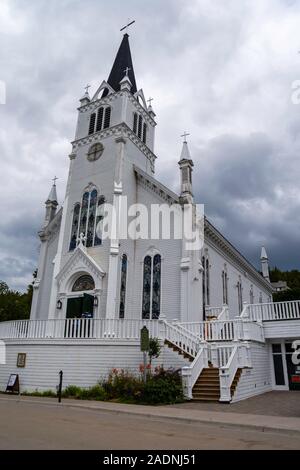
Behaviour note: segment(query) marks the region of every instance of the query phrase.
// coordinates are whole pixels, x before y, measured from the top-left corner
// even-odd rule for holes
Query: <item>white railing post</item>
[[[159,319],[159,321],[158,336],[160,340],[165,341],[166,337],[166,317],[165,315],[161,315]]]

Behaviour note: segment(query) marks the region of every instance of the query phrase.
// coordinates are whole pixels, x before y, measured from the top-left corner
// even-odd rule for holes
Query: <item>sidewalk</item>
[[[158,419],[163,418],[169,420],[190,423],[196,423],[216,425],[223,427],[235,427],[264,432],[266,431],[271,432],[298,434],[300,437],[300,418],[246,414],[227,412],[220,412],[182,408],[177,408],[173,406],[152,406],[132,405],[107,402],[87,401],[64,399],[60,405],[56,399],[45,398],[9,396],[1,395],[0,401],[14,401],[16,405],[29,403],[31,404],[35,403],[40,405],[58,407],[80,408],[110,413],[133,415],[147,418]]]

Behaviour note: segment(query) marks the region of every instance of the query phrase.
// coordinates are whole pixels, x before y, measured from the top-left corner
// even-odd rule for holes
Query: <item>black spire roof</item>
[[[131,92],[134,94],[137,90],[131,54],[129,42],[129,35],[126,33],[124,36],[118,51],[112,68],[109,77],[107,81],[110,86],[116,91],[120,91],[120,81],[125,77],[125,71],[128,66],[129,69],[128,76],[132,84]]]

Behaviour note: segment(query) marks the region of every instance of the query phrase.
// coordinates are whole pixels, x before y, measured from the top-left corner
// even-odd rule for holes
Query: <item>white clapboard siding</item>
[[[143,355],[140,350],[139,343],[134,341],[128,344],[112,344],[96,342],[73,341],[67,345],[59,341],[23,341],[17,343],[12,341],[7,343],[6,365],[0,365],[0,391],[5,390],[10,373],[19,373],[21,391],[48,390],[55,390],[58,383],[59,371],[64,370],[63,387],[72,384],[84,387],[92,386],[108,375],[112,368],[124,369],[139,374],[139,366],[143,361]],[[153,361],[153,367],[163,364],[166,369],[170,367],[178,369],[188,363],[179,355],[164,347],[159,358]],[[18,353],[27,353],[26,368],[16,368]]]
[[[267,344],[263,345],[252,343],[251,346],[251,356],[252,368],[244,369],[238,383],[232,402],[238,401],[273,390],[272,389],[271,378],[271,367],[269,353],[269,349]]]

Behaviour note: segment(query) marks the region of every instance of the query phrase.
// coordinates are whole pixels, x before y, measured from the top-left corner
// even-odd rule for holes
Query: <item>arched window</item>
[[[88,222],[86,240],[86,246],[90,248],[93,244],[94,236],[95,222],[96,216],[97,196],[97,190],[94,189],[90,194],[89,209]]]
[[[250,304],[254,304],[254,294],[253,285],[251,285],[250,290]]]
[[[111,110],[110,106],[105,109],[104,124],[103,128],[105,129],[110,127]]]
[[[93,278],[89,275],[83,275],[79,277],[75,282],[72,289],[72,292],[87,291],[94,290],[95,288],[95,284]]]
[[[147,126],[145,122],[143,125],[143,143],[147,144],[146,143],[147,139]]]
[[[97,118],[96,131],[97,132],[102,130],[103,122],[103,117],[104,111],[103,107],[100,107],[97,114]]]
[[[94,189],[89,192],[87,191],[83,194],[82,203],[75,206],[73,215],[73,219],[70,243],[70,251],[74,250],[77,245],[77,241],[82,232],[85,237],[85,246],[89,247],[101,245],[102,241],[96,226],[103,220],[103,206],[105,202],[105,199],[103,195],[98,197],[98,193],[96,189]]]
[[[128,263],[127,256],[126,254],[123,254],[121,262],[121,269],[120,290],[120,299],[119,314],[119,318],[122,319],[125,317],[126,294],[127,273],[127,267]]]
[[[105,200],[104,196],[100,196],[98,200],[97,206],[96,217],[95,231],[94,246],[98,246],[102,244],[102,224],[101,224],[104,217],[104,208]]]
[[[70,248],[69,246],[70,251],[73,251],[76,247],[77,243],[77,239],[79,235],[78,233],[79,223],[80,205],[81,204],[77,203],[74,208],[73,215],[72,229],[71,233]]]
[[[209,264],[209,260],[207,257],[206,262],[206,299],[207,305],[210,305],[210,281]]]
[[[263,299],[262,292],[260,292],[259,299],[259,303],[263,303]]]
[[[228,305],[228,275],[225,267],[223,271],[222,272],[222,277],[223,295],[223,303],[224,305]]]
[[[242,283],[240,279],[237,284],[238,298],[238,303],[239,313],[241,313],[243,309],[243,296],[242,292],[243,288],[242,287]]]
[[[134,113],[133,118],[133,131],[136,135],[137,134],[137,130],[138,114],[136,113]]]
[[[137,134],[140,139],[141,139],[142,135],[142,124],[143,120],[141,115],[139,115],[138,124],[138,130]]]
[[[95,129],[96,113],[92,113],[94,114],[91,114],[90,118],[89,129],[89,135],[93,134]]]
[[[147,255],[144,260],[143,275],[143,287],[142,310],[142,319],[158,319],[160,314],[161,286],[161,256],[158,254],[153,257]]]
[[[80,221],[79,236],[82,232],[85,236],[86,232],[86,228],[88,215],[89,197],[89,192],[85,192],[82,199],[81,212],[80,219]]]

